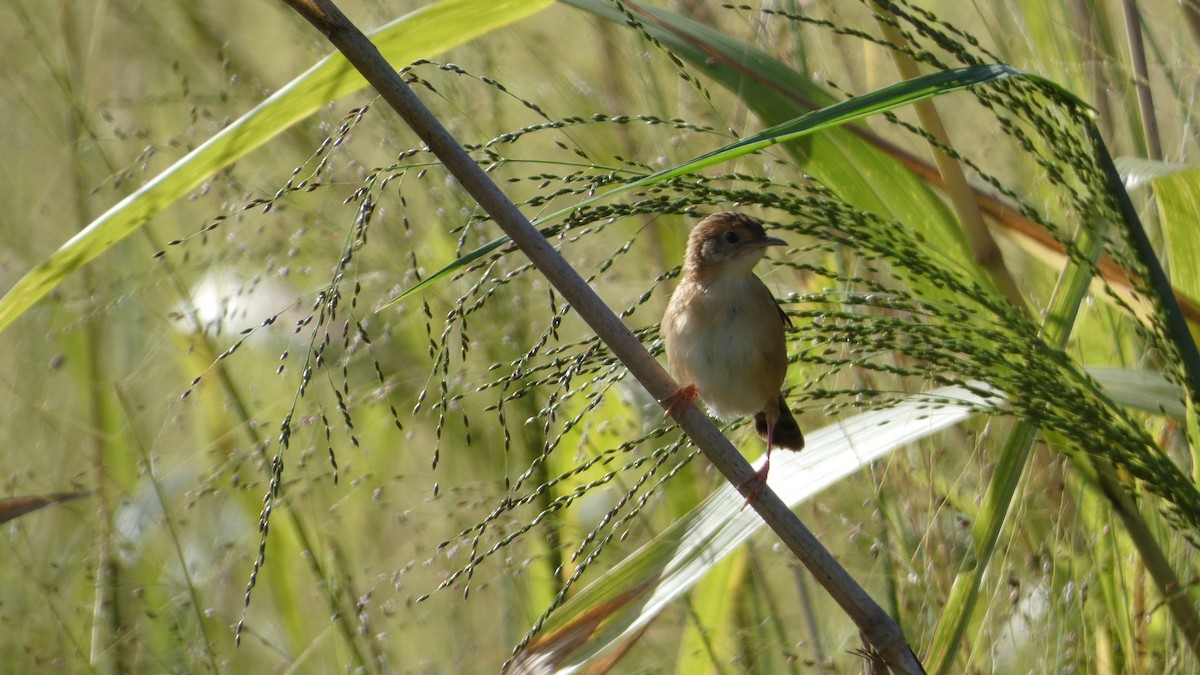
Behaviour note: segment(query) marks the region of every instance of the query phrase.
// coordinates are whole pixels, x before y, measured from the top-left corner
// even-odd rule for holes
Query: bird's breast
[[[729,419],[756,414],[777,401],[787,367],[784,331],[778,308],[769,291],[757,277],[749,275],[739,279],[724,279],[717,283],[703,285],[684,281],[677,290],[664,316],[663,329],[669,364],[681,385],[693,384],[708,407],[718,417]]]

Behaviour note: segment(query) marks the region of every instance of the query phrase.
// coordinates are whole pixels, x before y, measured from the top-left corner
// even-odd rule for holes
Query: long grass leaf
[[[1116,204],[1126,237],[1143,268],[1147,284],[1155,294],[1164,331],[1177,350],[1187,392],[1192,406],[1200,400],[1200,353],[1172,287],[1144,228],[1106,145],[1095,127],[1089,127],[1089,132],[1100,170],[1104,172],[1108,190]],[[1199,443],[1200,439],[1192,438],[1193,443]]]
[[[695,158],[677,167],[659,172],[621,189],[631,189],[692,172],[781,143],[788,142],[819,131],[853,122],[917,102],[1010,77],[1029,77],[1026,73],[1005,64],[986,64],[935,72],[891,85],[864,95],[845,100],[785,122]]]
[[[364,88],[366,82],[339,52],[328,56],[103,214],[27,273],[0,300],[0,331],[71,274],[150,221],[153,216],[181,199],[204,180],[259,147],[330,101]],[[446,0],[423,8],[389,23],[371,36],[387,60],[401,65],[444,51],[534,13],[553,3],[549,0]]]

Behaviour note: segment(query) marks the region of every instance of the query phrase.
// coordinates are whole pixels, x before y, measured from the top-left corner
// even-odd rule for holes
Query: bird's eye
[[[724,235],[724,239],[727,243],[732,244],[736,244],[739,240],[739,236],[737,232],[730,230],[732,231],[727,231]]]

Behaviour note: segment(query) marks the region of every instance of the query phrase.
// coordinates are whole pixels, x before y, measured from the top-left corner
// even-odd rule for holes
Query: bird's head
[[[754,266],[764,255],[768,247],[787,244],[783,240],[768,236],[759,220],[745,214],[734,212],[726,212],[710,215],[697,224],[690,234],[684,265],[684,274],[696,278],[714,278],[730,275],[751,274]]]

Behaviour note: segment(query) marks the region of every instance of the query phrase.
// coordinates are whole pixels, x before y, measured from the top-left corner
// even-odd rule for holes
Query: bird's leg
[[[769,412],[766,417],[766,441],[767,445],[764,463],[754,474],[739,485],[739,491],[746,495],[746,500],[743,505],[743,510],[751,501],[755,499],[766,485],[769,472],[771,452],[773,445],[773,435],[779,416],[778,410],[772,407],[767,410],[776,410],[773,414]]]
[[[688,384],[667,397],[663,402],[666,407],[665,417],[677,419],[684,410],[698,398],[698,390],[694,384]]]

